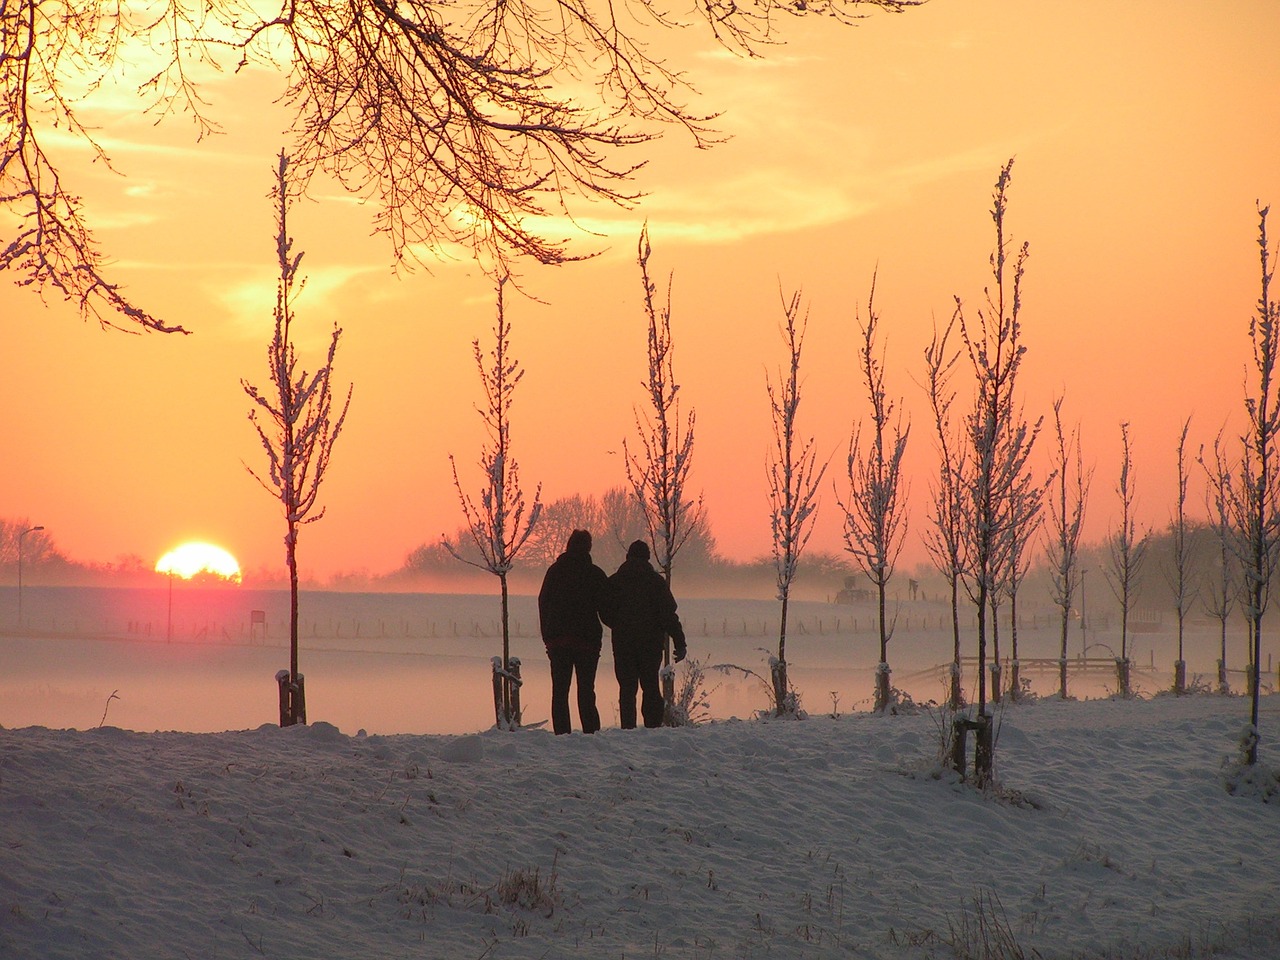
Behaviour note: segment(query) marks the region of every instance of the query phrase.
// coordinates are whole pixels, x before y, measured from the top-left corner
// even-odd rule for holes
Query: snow
[[[1280,806],[1226,793],[1220,771],[1248,715],[1240,697],[1164,697],[1132,701],[1032,702],[1002,712],[996,758],[1003,796],[984,795],[938,772],[938,716],[928,713],[884,718],[862,713],[773,722],[729,720],[685,728],[554,736],[542,729],[450,735],[349,735],[328,723],[206,734],[29,728],[0,730],[0,953],[5,958],[274,957],[548,957],[953,957],[952,944],[997,920],[1031,957],[1085,957],[1280,956],[1280,863],[1274,850]],[[1280,746],[1280,702],[1266,698],[1262,725],[1264,757]]]
[[[229,609],[187,614],[172,643],[140,594],[47,589],[27,598],[39,636],[0,636],[0,959],[75,958],[594,958],[1012,958],[1138,960],[1215,956],[1235,960],[1280,958],[1280,804],[1227,792],[1222,763],[1234,755],[1250,711],[1243,697],[1151,695],[1171,678],[1173,643],[1167,632],[1141,635],[1138,699],[1032,700],[998,714],[997,791],[986,796],[940,771],[941,713],[924,711],[883,718],[867,713],[880,648],[866,620],[851,632],[849,607],[796,601],[788,671],[805,697],[806,720],[737,720],[766,705],[766,688],[740,671],[706,673],[711,724],[649,731],[617,730],[614,678],[606,657],[596,683],[606,729],[594,736],[494,731],[489,658],[499,641],[478,631],[496,613],[495,597],[307,595],[302,656],[311,726],[279,729],[273,675],[289,658],[273,615],[270,641],[247,639],[249,609],[273,610],[278,598],[236,592]],[[682,600],[691,658],[765,671],[776,603]],[[914,607],[889,649],[896,679],[947,660],[949,631]],[[549,683],[540,641],[525,628],[511,642],[523,662],[525,719],[546,717]],[[1280,696],[1262,699],[1261,758],[1280,767]],[[1057,656],[1056,626],[1025,631],[1023,657]],[[1192,671],[1210,671],[1217,645],[1206,628],[1186,648]],[[917,701],[943,694],[946,670],[913,680]],[[516,622],[535,623],[531,598],[512,597]],[[1023,951],[993,952],[1004,936]]]

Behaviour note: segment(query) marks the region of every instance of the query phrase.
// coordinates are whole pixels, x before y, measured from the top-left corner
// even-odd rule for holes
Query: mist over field
[[[0,725],[92,728],[104,722],[129,729],[207,732],[250,728],[277,720],[275,673],[288,665],[287,591],[199,586],[179,581],[173,586],[172,618],[166,589],[28,587],[24,592],[24,632],[14,632],[15,591],[0,589],[0,615],[10,626],[0,628]],[[369,593],[317,591],[302,593],[299,631],[300,669],[307,679],[309,719],[372,733],[471,733],[494,724],[489,658],[501,653],[498,598],[490,594]],[[873,604],[795,600],[789,617],[788,648],[793,681],[811,715],[870,710],[878,648]],[[748,717],[767,707],[768,655],[778,645],[777,601],[689,597],[679,601],[692,659],[704,666],[709,718]],[[902,600],[889,653],[893,684],[921,703],[945,699],[942,667],[953,653],[948,603],[926,594],[926,599]],[[519,593],[511,601],[512,651],[522,662],[524,720],[533,724],[549,716],[549,676],[533,596]],[[1130,624],[1137,693],[1148,695],[1170,686],[1177,644],[1171,616]],[[1058,657],[1059,626],[1053,607],[1027,605],[1019,618],[1019,656],[1033,691],[1047,696],[1055,690],[1056,672],[1038,672],[1032,661]],[[1118,621],[1100,609],[1082,630],[1073,622],[1068,655],[1106,662],[1118,647]],[[1187,633],[1188,678],[1211,682],[1219,652],[1218,623],[1195,619]],[[603,722],[616,725],[616,689],[607,641],[597,682]],[[1114,677],[1095,668],[1071,680],[1073,695],[1095,697],[1114,693]],[[1244,624],[1231,624],[1228,655],[1232,685],[1244,690]],[[1264,654],[1264,692],[1274,681],[1270,652]],[[1001,651],[1007,668],[1009,633],[1005,624]],[[252,623],[255,609],[265,623]]]

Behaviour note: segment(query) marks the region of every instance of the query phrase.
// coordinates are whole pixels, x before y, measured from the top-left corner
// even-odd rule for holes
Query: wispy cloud
[[[294,303],[298,316],[306,320],[297,330],[299,347],[306,348],[320,347],[327,343],[332,323],[342,320],[346,312],[342,306],[344,289],[359,279],[374,281],[363,285],[363,291],[376,290],[386,282],[386,270],[362,265],[323,266],[308,272],[304,261],[303,271],[306,283]],[[230,315],[232,335],[258,339],[270,331],[276,295],[277,274],[272,270],[260,269],[232,283],[218,286],[212,291],[214,298]]]

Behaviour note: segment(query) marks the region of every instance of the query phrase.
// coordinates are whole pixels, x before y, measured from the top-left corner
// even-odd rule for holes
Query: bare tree
[[[351,387],[339,409],[335,410],[332,391],[332,373],[341,331],[335,324],[324,364],[311,374],[299,369],[292,336],[294,319],[293,303],[304,284],[298,273],[303,253],[292,253],[293,241],[287,230],[287,214],[292,186],[289,157],[282,151],[278,157],[276,185],[272,194],[277,206],[276,254],[279,268],[274,315],[274,334],[267,353],[271,387],[263,392],[244,379],[241,385],[252,402],[249,418],[267,455],[268,468],[264,475],[245,465],[252,476],[281,502],[286,523],[285,552],[290,584],[290,667],[287,677],[276,676],[281,688],[281,726],[306,722],[304,680],[298,669],[298,620],[299,598],[297,543],[300,526],[323,518],[324,508],[316,509],[320,487],[329,466],[332,450],[344,424],[351,398]]]
[[[962,495],[970,542],[966,549],[966,589],[975,606],[977,623],[978,671],[977,714],[973,721],[978,746],[975,750],[975,778],[981,786],[989,783],[994,773],[994,756],[991,718],[987,712],[986,668],[988,629],[987,614],[1001,580],[1009,527],[1018,521],[1014,498],[1041,424],[1029,424],[1021,418],[1016,398],[1017,379],[1025,349],[1021,343],[1021,284],[1029,251],[1027,243],[1020,245],[1010,268],[1005,228],[1008,189],[1013,161],[1003,166],[995,187],[992,218],[996,228],[996,244],[990,259],[994,284],[985,291],[986,308],[979,310],[976,324],[968,323],[957,297],[957,315],[962,339],[974,373],[975,401],[966,423],[970,465]]]
[[[1121,608],[1120,652],[1116,658],[1117,678],[1117,693],[1122,697],[1132,696],[1128,624],[1149,542],[1149,534],[1146,530],[1139,534],[1135,517],[1135,488],[1129,432],[1129,422],[1121,422],[1122,442],[1122,463],[1116,490],[1121,502],[1121,514],[1119,524],[1108,541],[1109,561],[1107,572],[1109,585]]]
[[[808,319],[807,309],[802,312],[802,293],[798,290],[789,298],[781,296],[785,319],[782,331],[788,350],[788,367],[779,373],[777,383],[769,380],[766,385],[771,408],[774,445],[767,462],[773,558],[781,610],[778,654],[771,667],[775,712],[779,716],[798,712],[798,699],[787,678],[786,644],[788,607],[791,589],[801,555],[811,535],[818,504],[817,495],[827,463],[818,464],[814,439],[799,436],[797,419],[801,398],[800,364]]]
[[[596,548],[600,553],[599,565],[605,566],[606,558],[612,558],[614,567],[622,562],[629,544],[645,533],[646,523],[643,511],[632,491],[622,486],[607,489],[600,498],[601,519],[599,523],[601,534],[596,540]]]
[[[908,522],[902,507],[909,494],[903,484],[902,463],[911,429],[887,396],[884,383],[884,356],[875,349],[878,318],[874,306],[875,278],[873,274],[866,324],[860,324],[859,364],[870,402],[872,433],[864,450],[861,425],[855,427],[851,436],[847,464],[850,493],[848,502],[838,501],[844,515],[844,537],[846,549],[877,590],[880,657],[875,680],[874,710],[881,713],[890,709],[892,698],[887,650],[896,622],[896,612],[891,622],[886,605],[887,588],[903,545]]]
[[[671,331],[671,282],[668,278],[666,301],[661,307],[655,301],[656,287],[650,277],[648,263],[651,252],[646,224],[639,238],[637,262],[640,268],[647,327],[647,379],[645,385],[651,411],[644,415],[636,411],[639,452],[635,454],[623,439],[626,474],[632,490],[642,509],[657,565],[670,585],[673,562],[704,509],[702,498],[690,499],[685,489],[692,464],[696,418],[693,409],[682,419],[679,402],[680,387],[675,378],[673,341]]]
[[[1268,207],[1259,207],[1260,294],[1249,329],[1253,356],[1249,392],[1245,400],[1247,432],[1242,438],[1244,451],[1236,508],[1237,522],[1244,536],[1243,569],[1246,587],[1245,612],[1250,625],[1253,669],[1249,679],[1251,706],[1250,729],[1243,748],[1247,765],[1256,766],[1258,758],[1262,620],[1268,606],[1270,587],[1280,551],[1280,473],[1275,462],[1277,436],[1280,432],[1280,387],[1274,382],[1280,350],[1280,302],[1272,300],[1270,291],[1274,270],[1267,234]]]
[[[1188,481],[1186,457],[1186,444],[1190,418],[1182,425],[1177,448],[1178,491],[1175,511],[1170,526],[1172,554],[1164,571],[1166,581],[1171,591],[1177,619],[1178,655],[1175,664],[1173,690],[1178,696],[1186,693],[1186,665],[1184,654],[1185,621],[1189,605],[1194,602],[1196,590],[1191,574],[1191,566],[1193,559],[1193,544],[1189,541],[1186,507]]]
[[[601,512],[599,504],[594,497],[575,494],[543,504],[537,524],[533,529],[522,551],[522,557],[527,563],[536,567],[545,567],[554,562],[563,550],[570,534],[577,529],[593,531],[598,528]]]
[[[646,141],[673,124],[702,147],[715,140],[707,120],[680,102],[690,89],[683,75],[651,51],[636,20],[621,21],[614,6],[565,3],[472,4],[407,0],[339,4],[298,0],[271,10],[230,0],[167,0],[145,6],[98,0],[54,4],[17,0],[0,5],[0,201],[20,223],[14,239],[0,252],[0,267],[14,270],[18,282],[56,290],[105,324],[179,331],[136,306],[110,281],[82,204],[47,147],[54,137],[72,138],[108,168],[112,158],[80,112],[120,83],[136,85],[151,117],[186,116],[194,122],[198,139],[219,128],[201,94],[201,77],[256,61],[282,73],[282,101],[292,109],[293,148],[303,182],[316,170],[329,171],[348,191],[379,201],[378,227],[389,235],[396,257],[462,242],[504,265],[512,252],[552,263],[567,259],[563,244],[537,235],[531,226],[575,196],[628,205],[639,195],[630,182],[639,163],[618,161],[618,150]],[[777,16],[811,13],[854,22],[868,9],[899,11],[921,0],[818,0],[801,5],[777,0],[749,4],[697,4],[698,13],[722,45],[751,54],[772,41]],[[657,3],[641,0],[648,20],[669,26],[684,26]],[[136,63],[155,64],[154,72],[126,76]]]
[[[519,480],[519,468],[511,452],[510,417],[513,394],[524,374],[518,363],[510,354],[510,322],[505,318],[504,297],[505,276],[496,283],[495,347],[488,365],[478,339],[473,342],[473,350],[485,397],[485,408],[477,408],[488,434],[488,443],[482,447],[479,464],[485,479],[478,504],[463,491],[454,457],[450,455],[453,476],[471,540],[483,559],[479,564],[467,559],[455,544],[445,544],[458,560],[483,568],[500,579],[502,659],[494,658],[493,668],[496,724],[500,729],[513,730],[520,726],[519,687],[519,661],[510,656],[508,576],[518,555],[539,520],[542,507],[540,500],[541,484],[536,488],[532,504],[527,504]]]
[[[647,379],[645,385],[651,410],[643,416],[638,409],[635,414],[640,452],[633,452],[624,438],[623,444],[626,475],[637,502],[641,505],[655,562],[670,587],[674,560],[704,511],[702,498],[692,499],[685,492],[693,458],[696,417],[692,409],[682,419],[679,400],[680,387],[675,378],[673,341],[671,331],[671,300],[672,278],[668,278],[665,304],[655,303],[657,291],[648,269],[651,250],[646,223],[638,241],[637,261],[640,269],[647,328]],[[674,720],[674,685],[669,638],[664,640],[662,682],[666,726]]]
[[[1212,464],[1206,461],[1203,448],[1198,459],[1207,476],[1206,504],[1216,555],[1216,570],[1209,579],[1202,597],[1202,604],[1207,613],[1220,623],[1220,654],[1217,664],[1218,693],[1225,695],[1230,692],[1227,669],[1227,642],[1228,622],[1241,593],[1237,573],[1242,550],[1239,541],[1239,531],[1232,519],[1233,481],[1222,444],[1221,432],[1214,443]]]
[[[23,561],[27,563],[39,564],[59,557],[52,535],[42,526],[34,525],[26,518],[14,520],[0,520],[0,565],[15,564],[18,560],[20,544]]]
[[[1073,430],[1069,437],[1064,433],[1061,415],[1062,398],[1058,397],[1053,403],[1056,444],[1053,478],[1049,500],[1050,534],[1047,545],[1051,584],[1051,596],[1060,613],[1059,697],[1068,698],[1067,650],[1069,627],[1076,589],[1080,586],[1079,545],[1093,469],[1084,470],[1079,429]]]
[[[940,333],[936,327],[930,345],[925,351],[927,377],[926,386],[937,435],[939,462],[937,479],[931,490],[931,524],[924,533],[924,544],[949,586],[953,644],[953,659],[949,673],[948,704],[954,711],[963,706],[959,610],[959,589],[964,570],[964,552],[967,541],[962,495],[966,483],[967,449],[961,436],[957,436],[951,413],[956,394],[949,381],[960,354],[947,345],[955,327],[957,315],[953,313],[952,319]]]

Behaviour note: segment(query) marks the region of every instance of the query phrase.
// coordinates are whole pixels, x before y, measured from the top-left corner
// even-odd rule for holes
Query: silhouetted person
[[[645,541],[637,540],[629,546],[625,562],[608,579],[609,593],[602,617],[612,630],[612,647],[619,690],[619,714],[621,728],[635,729],[637,686],[642,691],[641,713],[645,727],[659,727],[663,719],[663,704],[659,676],[667,635],[673,640],[676,663],[686,656],[686,640],[677,612],[677,604],[665,580],[649,563],[650,551]]]
[[[603,630],[599,614],[607,586],[607,574],[591,561],[592,538],[587,530],[574,530],[568,538],[565,550],[547,570],[538,598],[541,634],[549,657],[552,683],[551,715],[555,734],[566,734],[572,730],[568,698],[571,681],[576,673],[579,720],[585,734],[600,730],[600,719],[596,703],[595,678],[602,647]]]

